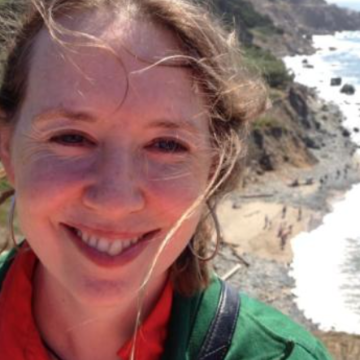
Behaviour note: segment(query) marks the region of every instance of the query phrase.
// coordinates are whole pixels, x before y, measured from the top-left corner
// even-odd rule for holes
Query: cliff
[[[360,29],[360,13],[345,10],[329,4],[322,0],[213,0],[204,3],[220,14],[225,24],[235,25],[243,46],[244,59],[251,68],[263,76],[269,87],[269,94],[273,104],[273,108],[253,123],[249,147],[248,162],[248,177],[252,179],[265,173],[291,168],[310,168],[319,161],[318,151],[332,142],[336,133],[338,144],[348,148],[350,153],[354,150],[348,143],[347,133],[341,126],[341,115],[336,112],[326,113],[318,105],[318,101],[313,91],[294,83],[281,60],[281,56],[292,54],[309,53],[313,52],[311,35],[331,33],[340,30],[353,30]]]
[[[312,35],[332,33],[338,31],[351,31],[360,30],[360,13],[353,11],[337,7],[336,5],[330,5],[323,0],[251,0],[250,2],[256,11],[272,20],[275,26],[280,28],[285,32],[281,42],[268,40],[269,46],[271,43],[271,49],[281,56],[289,54],[307,54],[313,51],[311,40]],[[255,40],[265,47],[268,45],[259,38]]]

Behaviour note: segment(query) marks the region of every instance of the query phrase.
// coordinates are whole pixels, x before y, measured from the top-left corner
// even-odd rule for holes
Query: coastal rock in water
[[[359,128],[355,127],[354,127],[353,131],[357,133],[359,132]]]
[[[342,78],[340,77],[335,77],[337,78],[332,78],[331,81],[331,86],[340,86],[342,83]]]
[[[353,95],[355,92],[355,88],[354,86],[349,84],[345,84],[341,89],[340,92],[348,95]]]
[[[344,129],[342,133],[343,136],[346,137],[350,137],[350,132],[348,130]]]
[[[306,63],[302,65],[304,66],[302,67],[309,69],[313,69],[314,67],[312,64]]]

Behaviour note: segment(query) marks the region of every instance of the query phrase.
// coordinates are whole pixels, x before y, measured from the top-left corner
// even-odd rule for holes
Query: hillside
[[[334,134],[338,134],[338,146],[348,147],[348,140],[340,124],[342,117],[338,114],[319,114],[316,97],[313,92],[294,83],[279,56],[295,53],[312,53],[311,38],[313,34],[331,33],[336,30],[352,30],[360,28],[360,13],[344,10],[320,0],[214,0],[210,3],[206,1],[207,6],[211,6],[214,11],[220,14],[225,24],[235,25],[243,46],[244,60],[254,71],[260,73],[269,86],[269,94],[273,104],[273,108],[254,122],[250,141],[248,163],[251,178],[265,172],[283,170],[289,167],[309,168],[318,162],[318,150],[334,142]]]
[[[275,26],[283,30],[284,35],[281,42],[268,40],[264,42],[261,37],[257,37],[256,41],[263,46],[271,46],[272,51],[279,55],[283,56],[289,54],[307,54],[312,52],[311,37],[315,34],[323,34],[332,33],[336,31],[349,31],[360,30],[360,12],[356,12],[328,4],[323,0],[251,0],[254,9],[261,14],[270,18]]]

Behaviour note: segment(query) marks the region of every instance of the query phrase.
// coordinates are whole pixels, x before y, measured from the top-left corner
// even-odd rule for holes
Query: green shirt
[[[241,302],[240,313],[230,349],[224,360],[332,360],[322,343],[300,326],[278,311],[241,293]],[[210,324],[216,311],[220,292],[220,280],[215,278],[209,288],[202,294],[189,298],[185,298],[175,294],[170,323],[169,335],[162,360],[195,360]]]

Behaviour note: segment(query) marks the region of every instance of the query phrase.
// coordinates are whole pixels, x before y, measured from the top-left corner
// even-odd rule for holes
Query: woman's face
[[[160,58],[178,47],[171,33],[148,24],[118,20],[110,26],[105,26],[107,19],[92,21],[89,16],[72,20],[75,31],[91,28],[91,34],[97,37],[115,50],[116,56],[107,50],[91,47],[62,48],[51,40],[50,36],[44,29],[37,37],[30,68],[26,98],[21,108],[18,122],[11,136],[11,151],[8,157],[3,145],[2,158],[16,190],[18,215],[22,230],[47,274],[80,299],[110,302],[119,298],[125,291],[135,293],[143,279],[163,239],[181,216],[204,191],[209,181],[211,159],[208,121],[202,97],[196,91],[189,71],[181,68],[158,66],[145,69],[149,64],[139,60],[118,44],[124,44],[132,53],[148,59]],[[155,268],[154,277],[165,276],[167,270],[185,247],[196,229],[202,209],[201,205],[182,225],[166,248]]]

